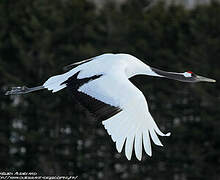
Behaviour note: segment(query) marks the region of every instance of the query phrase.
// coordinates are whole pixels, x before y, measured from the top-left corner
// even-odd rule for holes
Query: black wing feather
[[[123,110],[118,107],[116,107],[109,104],[107,104],[88,95],[82,92],[79,92],[78,89],[83,85],[102,76],[102,74],[100,75],[95,75],[88,78],[78,79],[77,78],[78,75],[80,71],[78,72],[69,78],[64,82],[61,84],[66,84],[68,89],[73,93],[74,97],[91,113],[99,120],[105,120],[115,115],[121,111]]]

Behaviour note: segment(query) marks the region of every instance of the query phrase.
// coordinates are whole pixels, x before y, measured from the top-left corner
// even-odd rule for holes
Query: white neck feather
[[[153,71],[151,70],[153,69],[149,68],[151,67],[145,64],[141,61],[137,59],[137,60],[129,62],[129,63],[125,71],[128,78],[132,77],[136,75],[146,75],[151,76],[164,77],[162,76],[157,74]]]

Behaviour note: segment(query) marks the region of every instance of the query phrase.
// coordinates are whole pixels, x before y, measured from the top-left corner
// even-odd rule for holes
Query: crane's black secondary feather
[[[90,78],[77,79],[77,77],[80,71],[78,72],[69,78],[64,82],[60,85],[65,84],[66,84],[68,89],[73,93],[74,97],[91,113],[99,120],[105,120],[113,116],[123,110],[118,107],[116,107],[96,99],[82,92],[79,92],[78,89],[84,84],[88,83],[88,82],[96,79],[101,77],[103,75],[97,75],[89,77]]]

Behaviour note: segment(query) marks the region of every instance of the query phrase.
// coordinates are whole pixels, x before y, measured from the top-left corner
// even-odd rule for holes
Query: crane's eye
[[[186,77],[192,77],[194,73],[191,71],[186,71],[188,72],[185,72],[182,74]]]

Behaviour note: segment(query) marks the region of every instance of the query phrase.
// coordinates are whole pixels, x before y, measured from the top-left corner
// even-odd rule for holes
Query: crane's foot
[[[26,87],[27,86],[23,86],[21,87],[12,87],[12,89],[11,90],[6,92],[5,95],[15,95],[28,93],[30,88]]]
[[[21,87],[12,87],[12,88],[11,90],[6,92],[5,95],[16,95],[29,93],[31,92],[41,90],[46,88],[43,86],[39,86],[31,88],[25,87],[27,86],[23,86]]]

